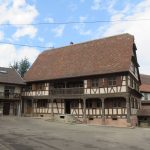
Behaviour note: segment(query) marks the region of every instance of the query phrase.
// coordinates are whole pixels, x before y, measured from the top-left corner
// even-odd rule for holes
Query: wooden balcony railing
[[[52,88],[54,89],[46,90],[32,90],[28,91],[30,90],[24,91],[22,92],[22,96],[41,96],[56,95],[64,95],[79,94],[84,94],[84,88]]]
[[[80,94],[84,94],[84,88],[78,87],[80,88],[59,88],[51,89],[50,92],[51,95],[71,95]]]
[[[114,86],[109,87],[101,88],[97,87],[99,88],[93,88],[95,87],[91,88],[78,87],[70,88],[52,88],[49,90],[30,90],[24,91],[22,92],[22,96],[42,96],[57,95],[81,95],[85,94],[83,95],[98,94],[114,93],[117,93],[126,92],[126,86],[122,86],[122,90],[120,87],[118,89],[116,86]]]
[[[21,95],[20,93],[16,93],[8,92],[0,92],[0,99],[19,99]]]
[[[21,95],[24,96],[48,96],[49,94],[49,90],[26,90],[28,91],[23,91]]]

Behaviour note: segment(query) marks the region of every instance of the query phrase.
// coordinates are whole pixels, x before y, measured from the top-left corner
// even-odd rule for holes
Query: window
[[[148,93],[144,93],[145,100],[148,100]]]
[[[9,94],[13,94],[15,90],[15,87],[13,86],[5,86],[5,93]]]
[[[43,108],[47,108],[48,104],[48,100],[38,100],[37,103],[37,108],[41,108],[42,107]]]
[[[6,74],[9,73],[5,70],[0,70],[0,73],[2,74]]]
[[[114,99],[113,98],[112,103],[113,108],[119,108],[124,106],[123,101],[120,99]]]
[[[97,108],[97,100],[93,100],[92,104],[92,108]]]
[[[92,101],[91,100],[87,100],[86,103],[86,108],[92,108]]]
[[[90,99],[86,101],[86,107],[89,108],[100,108],[101,106],[102,105],[100,100],[96,99]]]
[[[38,85],[37,83],[36,90],[45,90],[45,84],[43,83],[39,83]]]
[[[54,85],[54,88],[65,88],[65,83],[57,82],[59,83],[55,83]]]
[[[134,108],[135,107],[134,104],[134,99],[132,97],[131,102],[131,107]]]
[[[83,85],[83,81],[71,81],[67,83],[67,87],[70,88],[74,88],[83,87],[84,83]]]
[[[113,103],[113,107],[117,107],[117,102],[119,101],[114,100]]]
[[[100,80],[96,79],[92,79],[91,82],[91,86],[94,87],[98,87],[99,86],[98,81]]]
[[[108,85],[111,86],[115,86],[116,84],[116,77],[110,77],[112,78],[108,78]]]
[[[71,107],[74,108],[79,108],[79,101],[77,100],[73,100],[71,103]]]
[[[22,91],[25,92],[32,91],[32,85],[28,85],[24,87],[23,86]]]
[[[102,107],[102,104],[100,100],[97,100],[97,108]]]

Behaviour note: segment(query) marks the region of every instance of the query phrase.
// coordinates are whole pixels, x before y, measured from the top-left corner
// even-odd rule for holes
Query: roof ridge
[[[44,50],[41,54],[54,51],[57,50],[59,50],[63,48],[70,47],[83,44],[90,43],[96,41],[102,40],[109,39],[120,36],[126,36],[124,35],[132,36],[134,39],[134,36],[128,33],[121,33],[123,34],[111,35],[113,36],[108,36],[101,38],[90,40],[78,43],[72,45],[68,45],[56,48]]]
[[[25,81],[21,76],[18,71],[14,68],[12,68],[18,75],[23,82],[25,82]]]

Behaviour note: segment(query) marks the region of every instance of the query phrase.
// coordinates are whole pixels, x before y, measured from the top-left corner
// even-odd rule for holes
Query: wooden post
[[[128,95],[126,98],[126,103],[127,115],[127,123],[131,123],[130,116],[130,104],[129,106],[130,101],[130,97]]]
[[[102,124],[105,124],[105,109],[104,102],[104,98],[101,98],[102,104]]]
[[[83,122],[86,123],[87,123],[86,116],[86,100],[87,99],[83,98]]]
[[[23,115],[25,116],[27,113],[27,100],[25,98],[23,101]]]
[[[17,116],[20,117],[21,115],[21,99],[18,103],[17,110]]]
[[[138,109],[141,109],[141,101],[138,97],[138,101],[137,99],[138,103]]]
[[[33,103],[34,99],[32,99],[31,102],[31,111],[33,117],[34,115],[34,110]]]
[[[51,115],[52,119],[54,119],[54,115],[53,108],[53,99],[51,99]]]
[[[20,98],[20,110],[21,108],[20,113],[21,117],[23,113],[24,113],[23,106],[23,100],[24,99]]]

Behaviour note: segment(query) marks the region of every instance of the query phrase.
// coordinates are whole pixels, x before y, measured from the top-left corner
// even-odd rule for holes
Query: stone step
[[[54,118],[55,121],[67,123],[80,123],[80,122],[74,115],[68,114],[63,114],[61,115],[55,115]]]

